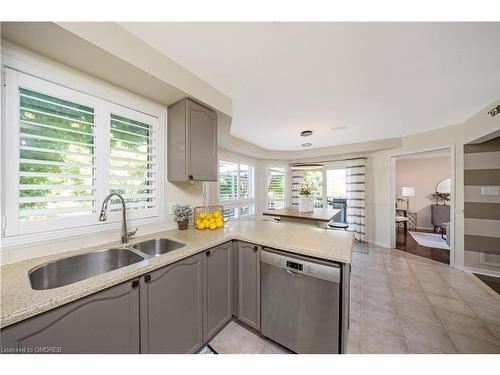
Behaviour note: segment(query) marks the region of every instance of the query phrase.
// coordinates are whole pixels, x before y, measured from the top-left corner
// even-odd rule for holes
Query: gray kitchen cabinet
[[[21,353],[139,353],[139,280],[135,279],[118,285],[67,304],[42,314],[5,328],[1,330],[1,344],[3,352],[17,349]]]
[[[232,254],[233,242],[228,242],[203,252],[203,274],[204,296],[204,341],[207,342],[231,319],[232,313]]]
[[[260,331],[260,246],[255,245],[239,241],[238,244],[238,296],[238,319],[242,322],[255,329]]]
[[[171,182],[194,181],[217,181],[217,116],[214,111],[186,98],[174,104],[168,108],[168,145],[167,149],[168,155],[167,161],[168,165],[168,180]]]
[[[167,354],[190,353],[196,352],[203,343],[203,265],[202,254],[197,254],[147,274],[141,278],[140,300],[141,308],[141,353],[163,353]]]

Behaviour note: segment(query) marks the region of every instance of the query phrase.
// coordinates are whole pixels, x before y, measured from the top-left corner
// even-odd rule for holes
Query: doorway
[[[396,155],[391,158],[391,206],[394,211],[391,215],[391,247],[406,252],[410,253],[449,265],[453,262],[452,253],[453,204],[454,198],[452,157],[451,148]]]

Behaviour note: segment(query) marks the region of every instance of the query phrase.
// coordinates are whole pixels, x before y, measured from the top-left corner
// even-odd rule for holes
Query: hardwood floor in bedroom
[[[427,247],[419,245],[415,240],[409,233],[402,230],[396,230],[396,249],[400,250],[417,255],[436,261],[446,264],[449,264],[450,260],[450,251],[445,249]],[[433,233],[432,231],[416,230],[418,232]]]

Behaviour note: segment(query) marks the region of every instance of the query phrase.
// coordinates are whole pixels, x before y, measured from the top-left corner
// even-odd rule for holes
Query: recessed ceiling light
[[[302,131],[300,135],[303,137],[307,137],[312,135],[314,133],[310,130],[304,130],[306,131]]]
[[[300,146],[304,147],[308,147],[312,146],[312,143],[304,143]]]
[[[331,127],[330,130],[332,131],[341,130],[346,128],[346,126],[338,126],[336,127]]]

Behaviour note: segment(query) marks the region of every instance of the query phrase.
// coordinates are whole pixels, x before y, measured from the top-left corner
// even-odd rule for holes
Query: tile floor
[[[218,354],[287,354],[291,352],[273,342],[258,335],[232,320],[209,344]]]
[[[397,250],[391,250],[368,244],[368,253],[353,252],[351,283],[351,314],[347,353],[500,353],[500,296],[471,274],[460,271],[438,262]],[[287,353],[287,350],[271,341],[259,336],[235,322],[230,322],[209,344],[220,354],[250,354],[271,353],[276,354]]]
[[[391,250],[369,244],[368,254],[353,253],[351,284],[351,315],[348,345],[348,353],[500,353],[500,296],[471,274],[450,267],[441,263],[398,250]]]

